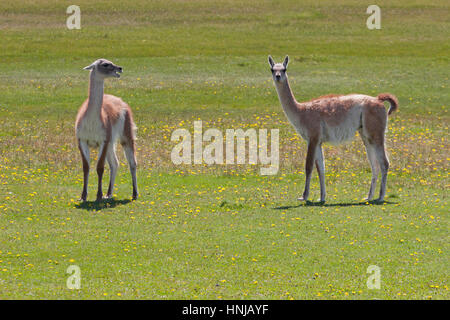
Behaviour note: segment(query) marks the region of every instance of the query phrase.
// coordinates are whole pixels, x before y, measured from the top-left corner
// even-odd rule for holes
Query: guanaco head
[[[286,74],[287,66],[289,61],[289,57],[287,55],[283,63],[275,63],[272,57],[269,55],[268,59],[272,74],[273,78],[275,82],[282,82],[286,81],[287,77]]]
[[[95,75],[98,76],[103,79],[106,78],[114,77],[119,78],[120,76],[119,72],[120,73],[122,73],[122,67],[116,65],[110,61],[105,59],[98,59],[90,65],[84,68],[86,70],[91,70],[91,72],[95,72]]]

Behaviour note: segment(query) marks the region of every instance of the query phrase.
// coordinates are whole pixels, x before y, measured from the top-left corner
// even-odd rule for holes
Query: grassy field
[[[3,0],[0,4],[0,278],[0,299],[398,299],[449,299],[449,219],[448,215],[449,159],[449,1],[378,1],[382,16],[382,30],[368,30],[366,25],[368,1],[253,1],[132,1],[76,1],[81,9],[81,30],[66,29],[66,1],[19,1]],[[289,78],[298,101],[329,93],[362,93],[372,95],[388,91],[399,97],[400,111],[390,117],[386,141],[391,164],[386,202],[380,205],[363,203],[372,176],[360,138],[342,146],[325,146],[328,203],[299,204],[296,199],[303,190],[306,145],[295,133],[282,112],[267,63],[268,53],[278,61],[290,54]],[[75,114],[87,94],[88,73],[81,69],[102,56],[124,67],[123,77],[106,82],[105,91],[123,98],[133,108],[138,129],[138,182],[142,197],[131,202],[131,180],[122,152],[115,197],[112,201],[94,204],[96,175],[91,169],[89,200],[85,205],[78,202],[82,186],[81,162],[74,135]],[[194,120],[203,120],[203,129],[280,129],[280,168],[277,175],[261,176],[257,165],[175,166],[170,159],[172,132],[179,127],[192,131]],[[69,290],[66,285],[68,266],[77,264],[81,271],[81,290]],[[367,289],[367,267],[374,264],[381,269],[381,289]],[[313,173],[312,200],[319,197],[317,173]],[[108,172],[103,186],[106,193]]]

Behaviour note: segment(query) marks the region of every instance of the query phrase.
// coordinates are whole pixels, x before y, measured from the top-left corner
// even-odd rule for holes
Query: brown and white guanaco
[[[283,63],[275,63],[273,58],[269,55],[269,63],[279,99],[285,114],[292,125],[307,143],[307,153],[305,170],[306,180],[303,195],[299,200],[307,200],[309,195],[311,175],[315,164],[318,172],[320,184],[320,201],[325,202],[326,193],[325,188],[325,170],[322,143],[327,142],[338,144],[354,137],[357,130],[365,145],[368,157],[372,170],[372,178],[367,200],[373,200],[378,175],[381,168],[381,184],[379,197],[377,201],[384,201],[389,163],[385,148],[385,133],[387,126],[387,116],[398,109],[398,99],[393,95],[388,93],[380,94],[376,97],[361,94],[339,95],[326,95],[301,103],[297,102],[291,90],[286,72],[289,60],[287,55]],[[387,113],[383,102],[387,101],[391,104]]]
[[[78,112],[75,125],[76,133],[79,149],[81,154],[84,174],[83,190],[81,196],[81,201],[86,201],[87,197],[87,193],[90,159],[90,147],[99,147],[99,153],[97,167],[98,181],[97,202],[103,198],[102,185],[102,180],[104,169],[105,158],[110,166],[110,181],[108,191],[106,197],[111,198],[113,194],[114,183],[119,163],[116,154],[116,142],[118,141],[122,144],[129,165],[132,178],[133,190],[132,199],[138,198],[137,180],[136,175],[135,132],[136,128],[130,107],[118,97],[112,95],[104,94],[104,80],[107,78],[119,78],[122,72],[122,68],[105,59],[99,59],[83,69],[90,70],[89,95],[87,100],[83,103]]]

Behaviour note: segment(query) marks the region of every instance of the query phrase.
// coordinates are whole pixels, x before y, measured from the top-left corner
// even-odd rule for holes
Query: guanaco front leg
[[[101,146],[100,149],[100,153],[99,151],[100,156],[97,164],[98,184],[98,189],[97,194],[96,201],[100,201],[103,199],[102,184],[102,179],[103,177],[105,160],[107,152],[109,142],[105,141]]]
[[[311,139],[308,143],[306,162],[305,169],[306,179],[305,184],[305,188],[302,197],[297,200],[303,201],[307,201],[308,197],[309,197],[310,183],[315,160],[318,143],[317,139]]]
[[[110,181],[107,193],[107,198],[112,198],[113,196],[114,185],[118,167],[119,163],[116,154],[115,145],[111,143],[108,149],[106,158],[110,168]]]

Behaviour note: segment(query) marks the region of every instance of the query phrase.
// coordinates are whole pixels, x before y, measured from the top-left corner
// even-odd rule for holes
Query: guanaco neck
[[[96,76],[95,71],[91,71],[90,74],[89,88],[88,97],[88,102],[87,113],[92,114],[92,115],[96,114],[100,115],[101,107],[103,103],[104,87],[104,80]]]
[[[290,87],[288,80],[286,75],[286,81],[282,82],[274,81],[280,102],[285,113],[288,118],[291,122],[298,117],[299,112],[298,103],[295,98]]]

